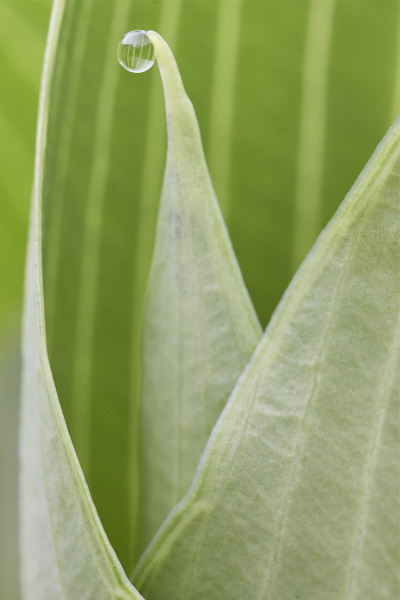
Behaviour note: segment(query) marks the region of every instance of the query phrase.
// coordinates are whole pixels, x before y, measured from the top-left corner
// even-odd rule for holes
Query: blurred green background
[[[34,167],[34,149],[40,78],[51,7],[51,1],[2,1],[0,6],[0,225],[0,450],[0,598],[7,600],[19,599],[17,536],[17,438],[20,371],[20,329],[24,267],[30,199]]]
[[[212,177],[243,274],[262,324],[266,325],[294,272],[350,188],[376,146],[400,111],[400,3],[396,0],[84,0],[68,0],[64,19],[52,98],[44,203],[44,278],[50,358],[63,409],[105,528],[124,565],[129,569],[131,561],[126,533],[126,516],[130,509],[129,491],[123,483],[126,456],[130,445],[129,432],[117,423],[130,421],[128,378],[138,372],[137,350],[130,356],[131,333],[138,340],[139,321],[154,232],[155,219],[165,157],[165,122],[161,85],[155,69],[135,77],[121,70],[114,55],[119,38],[129,29],[157,29],[173,48],[187,92],[195,106]],[[1,189],[0,402],[0,598],[17,599],[16,495],[19,364],[19,343],[24,261],[34,156],[34,141],[41,67],[51,6],[48,0],[0,1],[0,183]],[[91,193],[91,176],[104,160],[107,168],[103,188],[103,226],[99,238],[99,272],[95,298],[94,341],[90,351],[89,393],[96,411],[92,414],[89,459],[74,424],[74,392],[71,385],[71,371],[76,363],[76,343],[71,326],[80,317],[77,301],[88,220],[85,205]],[[115,361],[117,348],[127,360]]]

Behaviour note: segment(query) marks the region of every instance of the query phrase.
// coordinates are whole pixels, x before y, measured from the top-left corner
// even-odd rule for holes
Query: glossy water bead
[[[124,35],[124,36],[118,47],[118,59],[121,65],[127,70],[134,73],[139,73],[144,72],[151,68],[155,61],[154,48],[145,30],[133,30]]]

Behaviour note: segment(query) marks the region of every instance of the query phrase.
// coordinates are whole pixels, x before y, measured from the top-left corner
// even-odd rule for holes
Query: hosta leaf
[[[212,178],[250,295],[262,323],[266,324],[293,273],[294,232],[300,228],[308,205],[295,207],[295,200],[305,195],[296,192],[301,170],[301,147],[319,157],[317,173],[312,173],[314,190],[321,190],[317,210],[322,219],[307,230],[309,248],[392,120],[394,86],[399,77],[398,48],[400,6],[397,0],[381,2],[254,2],[250,0],[192,1],[68,0],[63,18],[50,111],[43,195],[43,255],[46,331],[50,363],[66,422],[102,523],[122,564],[131,570],[135,550],[137,486],[137,416],[140,319],[151,257],[165,156],[163,96],[157,69],[135,76],[123,71],[116,60],[116,46],[125,32],[135,28],[158,30],[175,52],[186,89],[196,109]],[[310,113],[319,120],[310,134],[304,125]],[[10,1],[14,5],[37,4]]]
[[[26,274],[26,290],[23,347],[24,368],[22,405],[20,498],[21,516],[21,558],[22,590],[24,599],[51,600],[101,599],[118,600],[141,599],[140,595],[129,582],[108,541],[94,507],[67,430],[58,400],[47,356],[45,332],[42,282],[41,217],[44,156],[45,156],[50,92],[54,76],[55,50],[65,3],[61,0],[55,2],[50,28],[43,78],[38,130],[34,193]]]
[[[209,436],[237,380],[250,358],[261,336],[262,332],[244,285],[213,190],[205,161],[197,122],[192,105],[187,97],[173,56],[163,39],[156,32],[148,32],[154,46],[165,89],[168,130],[168,154],[144,321],[141,426],[140,480],[141,498],[139,517],[142,550],[146,546],[169,512],[188,490]]]
[[[399,276],[400,119],[384,140],[327,230],[323,233],[286,294],[248,368],[238,384],[214,430],[190,493],[171,515],[140,564],[134,580],[147,599],[269,599],[389,600],[398,597],[399,497],[399,373],[400,311]]]

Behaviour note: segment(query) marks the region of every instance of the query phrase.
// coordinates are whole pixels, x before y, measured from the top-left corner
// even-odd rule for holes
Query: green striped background
[[[195,106],[212,177],[250,294],[262,322],[265,326],[296,269],[340,203],[381,138],[400,111],[400,5],[397,0],[145,0],[86,1],[67,0],[52,92],[44,194],[44,283],[49,349],[56,385],[71,434],[104,526],[125,568],[129,571],[134,562],[137,476],[135,438],[139,377],[140,319],[154,235],[154,227],[166,151],[165,120],[161,82],[155,68],[137,77],[122,70],[116,59],[116,47],[122,35],[130,29],[157,29],[173,48],[187,92]],[[0,2],[0,29],[9,32],[9,45],[0,36],[1,74],[0,130],[2,134],[1,166],[0,241],[4,257],[4,290],[0,306],[0,325],[14,312],[19,303],[30,184],[32,175],[33,117],[37,103],[37,70],[28,66],[38,64],[43,50],[43,35],[50,8],[47,1]]]

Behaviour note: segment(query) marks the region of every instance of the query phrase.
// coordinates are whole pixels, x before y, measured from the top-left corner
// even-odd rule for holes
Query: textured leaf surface
[[[239,377],[249,360],[262,334],[261,329],[244,285],[214,193],[205,161],[196,117],[191,102],[187,97],[173,56],[164,40],[156,32],[150,32],[165,89],[168,130],[168,152],[144,322],[143,339],[143,367],[140,438],[141,442],[139,487],[141,491],[139,519],[141,549],[144,550],[167,515],[188,490],[212,429]]]
[[[268,599],[391,600],[399,595],[398,549],[399,545],[399,353],[400,331],[399,249],[400,201],[400,119],[388,134],[288,290],[250,364],[229,401],[213,433],[191,491],[168,520],[139,567],[134,580],[147,599]]]
[[[54,55],[65,3],[61,0],[54,3],[43,76],[38,131],[34,192],[26,273],[26,288],[23,345],[23,387],[21,437],[20,514],[21,586],[24,600],[88,599],[127,600],[141,598],[127,579],[119,562],[107,539],[93,504],[67,430],[58,400],[47,356],[43,304],[41,249],[41,206],[50,91],[54,75]]]
[[[262,323],[266,324],[301,258],[294,251],[295,232],[303,227],[305,210],[298,183],[312,177],[317,218],[307,227],[308,247],[301,236],[304,253],[335,209],[399,110],[399,58],[400,7],[397,0],[381,2],[254,2],[250,0],[171,2],[68,0],[62,21],[51,97],[43,187],[43,259],[46,332],[51,368],[68,427],[101,519],[122,564],[129,570],[134,562],[137,526],[137,407],[139,372],[139,335],[144,295],[153,246],[156,216],[165,161],[165,122],[161,84],[155,68],[137,77],[122,70],[116,59],[116,46],[125,32],[135,28],[158,29],[176,54],[186,89],[196,109],[212,178],[249,291]],[[303,151],[318,158],[318,169],[301,176]],[[44,2],[15,3],[20,9]],[[11,218],[0,221],[9,232]],[[8,100],[8,109],[22,105]],[[319,118],[310,123],[309,114]]]

